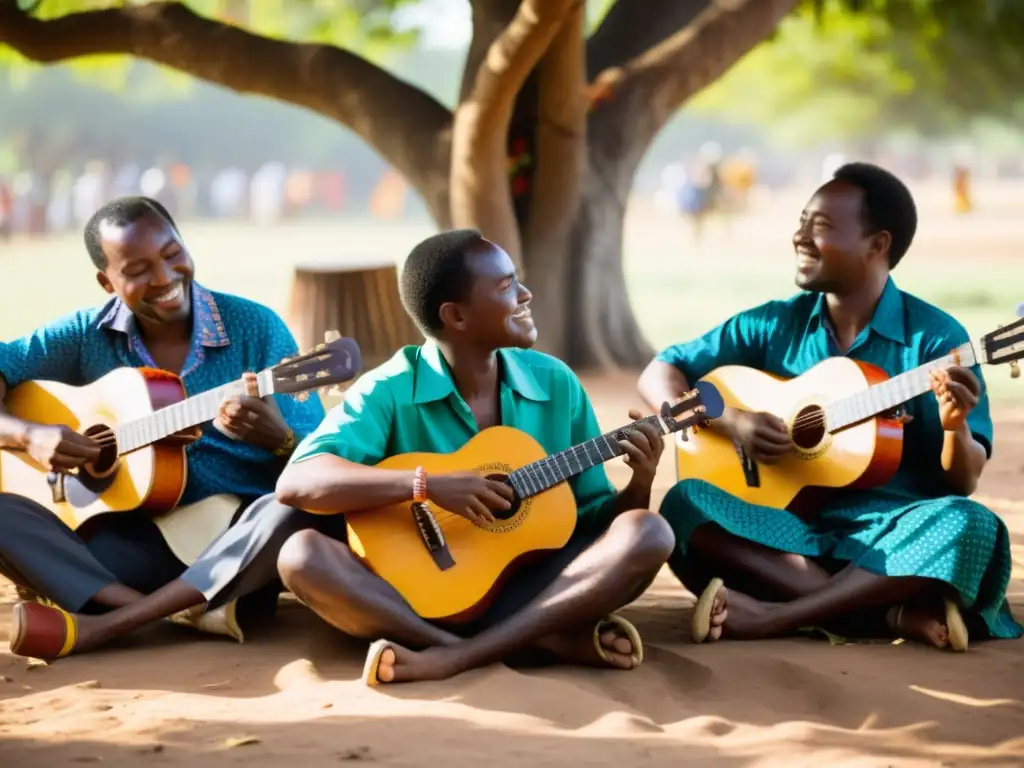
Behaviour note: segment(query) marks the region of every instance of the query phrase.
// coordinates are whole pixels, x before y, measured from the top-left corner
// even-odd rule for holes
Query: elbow
[[[279,477],[275,489],[275,496],[278,502],[289,507],[304,508],[309,501],[308,496],[303,490],[304,485],[301,481],[301,470],[296,470],[294,464],[285,469]]]

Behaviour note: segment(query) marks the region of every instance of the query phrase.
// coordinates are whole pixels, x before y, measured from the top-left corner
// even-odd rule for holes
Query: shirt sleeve
[[[726,365],[737,365],[761,369],[765,367],[765,347],[774,324],[775,302],[770,302],[736,315],[697,338],[670,346],[657,355],[656,359],[674,366],[683,374],[691,385],[718,367]]]
[[[576,501],[579,516],[595,515],[602,516],[607,514],[616,492],[607,475],[603,464],[599,464],[579,474],[569,481]],[[571,444],[575,445],[602,435],[590,400],[584,388],[572,373],[571,407]]]
[[[970,411],[966,421],[972,435],[985,449],[987,457],[991,458],[993,450],[994,430],[990,412],[990,403],[987,388],[980,364],[975,364],[969,369],[977,378],[981,386],[981,394],[977,406]],[[945,333],[932,336],[924,347],[923,356],[926,361],[935,360],[949,354],[953,350],[969,341],[969,335],[963,327],[958,324]],[[942,435],[938,407],[934,395],[927,393],[923,398],[922,409],[929,429],[941,453]]]
[[[333,455],[362,465],[375,465],[387,457],[387,449],[390,438],[392,421],[395,411],[394,398],[385,381],[371,374],[360,377],[346,393],[343,402],[332,408],[318,428],[308,435],[296,449],[290,461],[294,463],[325,454]]]
[[[85,344],[88,322],[82,312],[66,315],[28,335],[10,342],[0,343],[0,370],[9,390],[29,380],[46,380],[76,386],[81,384],[81,372],[80,353]]]
[[[288,426],[294,434],[298,442],[316,429],[324,417],[325,411],[318,392],[314,390],[304,401],[287,394],[276,394],[274,398]],[[277,365],[284,359],[296,356],[298,352],[297,344],[292,334],[280,317],[268,311],[268,325],[266,342],[263,346],[265,353],[260,365],[260,370]]]

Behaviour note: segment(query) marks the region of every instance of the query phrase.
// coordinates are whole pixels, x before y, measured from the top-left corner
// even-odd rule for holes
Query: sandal
[[[12,618],[10,652],[15,655],[50,660],[65,657],[74,650],[78,635],[76,619],[72,614],[58,607],[34,602],[19,602],[12,607]]]
[[[954,652],[965,652],[969,644],[969,636],[967,628],[959,608],[953,600],[944,597],[945,624],[947,628],[949,642],[947,647]],[[902,620],[904,605],[890,607],[886,617],[887,623],[894,632],[902,633]]]
[[[691,626],[691,636],[694,643],[699,644],[705,642],[710,635],[711,625],[711,620],[715,599],[719,592],[724,586],[724,581],[720,578],[713,578],[701,595],[694,609]]]
[[[612,628],[620,630],[630,642],[633,648],[633,652],[630,657],[632,662],[631,670],[642,664],[644,657],[644,649],[642,640],[638,631],[632,623],[617,614],[610,614],[604,619],[596,623],[593,632],[593,640],[595,648],[600,658],[611,667],[620,668],[611,660],[601,642],[600,637],[605,630]]]
[[[368,651],[361,678],[364,684],[368,686],[379,686],[381,683],[377,676],[382,655],[385,651],[391,648],[392,644],[386,640],[377,640],[369,646]]]

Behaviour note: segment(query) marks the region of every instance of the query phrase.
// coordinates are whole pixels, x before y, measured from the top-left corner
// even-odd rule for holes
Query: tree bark
[[[450,184],[451,218],[455,227],[471,226],[480,230],[484,236],[502,246],[517,264],[522,265],[521,236],[518,228],[508,179],[507,154],[507,135],[517,96],[534,67],[544,54],[569,13],[580,6],[582,0],[523,0],[511,21],[492,43],[478,68],[469,96],[456,108],[453,125]]]

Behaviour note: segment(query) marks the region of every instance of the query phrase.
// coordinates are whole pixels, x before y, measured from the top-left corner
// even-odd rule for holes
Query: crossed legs
[[[376,677],[382,682],[442,679],[505,659],[518,652],[536,648],[575,663],[609,663],[622,668],[632,667],[633,642],[612,630],[600,635],[601,653],[593,645],[594,624],[636,598],[650,583],[675,546],[671,530],[660,516],[642,509],[619,514],[604,533],[575,556],[521,608],[469,638],[460,637],[419,617],[392,587],[365,568],[344,544],[309,529],[293,535],[280,550],[279,573],[286,587],[330,624],[350,635],[363,638],[385,637],[394,642],[382,653]]]

